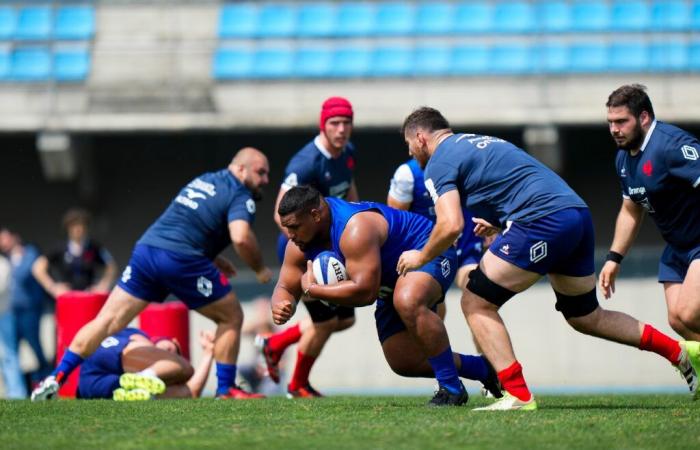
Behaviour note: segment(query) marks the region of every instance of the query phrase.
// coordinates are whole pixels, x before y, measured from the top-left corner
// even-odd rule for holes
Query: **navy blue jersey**
[[[371,202],[350,202],[330,197],[325,199],[329,206],[331,218],[331,228],[330,233],[332,250],[343,257],[340,247],[340,240],[348,221],[356,214],[365,211],[376,211],[382,214],[388,224],[388,237],[380,249],[381,265],[381,285],[393,287],[398,279],[396,267],[399,258],[402,252],[413,249],[421,249],[427,241],[433,228],[433,223],[424,217],[407,211],[398,210],[379,203]],[[316,255],[325,249],[314,249],[306,252],[307,259],[313,260]]]
[[[122,353],[131,340],[131,336],[138,334],[148,338],[144,332],[135,328],[126,328],[104,339],[100,345],[94,353],[84,360],[81,366],[80,378],[83,382],[91,377],[99,375],[108,374],[121,375],[124,371],[122,366],[121,357]]]
[[[623,196],[644,207],[653,219],[665,240],[671,245],[680,249],[687,249],[700,244],[700,182],[700,142],[692,135],[672,125],[657,121],[653,123],[640,150],[634,157],[622,149],[617,153],[616,166],[621,185]]]
[[[256,205],[249,190],[227,169],[202,175],[189,182],[180,192],[166,210],[145,233],[137,243],[185,254],[203,256],[212,259],[231,243],[228,224],[236,220],[242,220],[252,223],[255,215]]]
[[[352,144],[348,143],[344,150],[338,158],[333,158],[327,150],[323,148],[319,137],[316,137],[293,156],[285,170],[285,177],[282,185],[285,190],[296,186],[305,185],[310,185],[317,189],[321,194],[327,197],[345,198],[351,186],[355,164],[355,150]]]
[[[471,134],[455,134],[445,139],[437,148],[425,168],[426,187],[435,201],[443,194],[456,188],[460,195],[463,209],[467,209],[476,217],[482,218],[493,224],[505,228],[508,221],[528,222],[566,208],[575,207],[587,207],[584,201],[554,172],[521,149],[504,140],[494,137]]]

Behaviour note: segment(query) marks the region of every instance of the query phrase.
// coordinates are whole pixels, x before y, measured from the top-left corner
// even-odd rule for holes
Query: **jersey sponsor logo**
[[[438,197],[434,184],[433,180],[429,178],[426,178],[424,182],[426,188],[430,195],[432,199],[433,203],[437,203]]]
[[[346,181],[330,187],[329,190],[329,195],[332,197],[344,198],[348,191],[350,187],[350,183]]]
[[[472,138],[468,139],[468,142],[474,145],[480,149],[484,149],[488,147],[492,143],[502,143],[507,141],[499,138],[488,136],[477,136]]]
[[[698,160],[699,156],[698,151],[697,149],[693,147],[688,145],[684,145],[681,150],[685,159],[691,160],[693,161]]]
[[[547,255],[547,243],[544,241],[539,241],[530,247],[530,262],[536,263],[544,259]]]
[[[196,189],[202,191],[212,197],[216,196],[216,187],[212,184],[204,181],[198,178],[197,178],[191,182],[186,186],[189,188]]]
[[[211,296],[213,291],[213,283],[208,279],[202,276],[197,279],[197,291],[205,297]]]
[[[509,255],[509,248],[510,250],[509,244],[505,244],[498,250],[502,253],[506,255]]]
[[[642,170],[643,174],[649,177],[652,175],[653,168],[652,164],[650,160],[647,160],[643,165]]]
[[[131,279],[132,273],[132,269],[130,265],[127,265],[123,272],[121,277],[121,281],[124,283],[126,283]]]
[[[118,345],[119,345],[119,343],[118,339],[112,336],[109,336],[102,341],[101,346],[101,347],[106,348],[114,347]]]
[[[256,210],[256,205],[254,200],[250,198],[246,201],[246,207],[247,211],[251,214],[255,214]]]
[[[196,191],[190,188],[185,188],[186,197],[192,200],[197,199],[205,199],[207,198],[205,194],[201,192]]]
[[[646,190],[645,187],[628,187],[628,191],[630,196],[635,195],[644,195],[646,194]]]
[[[450,275],[451,269],[449,260],[447,258],[443,258],[440,265],[441,266],[441,270],[443,277],[447,278]]]
[[[290,173],[285,179],[283,184],[291,188],[292,187],[296,187],[298,184],[298,178],[296,173]]]
[[[175,198],[175,202],[176,202],[193,210],[199,209],[198,208],[198,203],[185,196],[179,195]]]

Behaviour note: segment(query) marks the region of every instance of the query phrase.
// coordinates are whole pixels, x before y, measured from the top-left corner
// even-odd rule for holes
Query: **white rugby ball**
[[[323,285],[335,284],[341,281],[347,280],[347,276],[346,269],[340,257],[337,253],[330,251],[324,251],[319,253],[313,261],[313,273],[317,283]]]

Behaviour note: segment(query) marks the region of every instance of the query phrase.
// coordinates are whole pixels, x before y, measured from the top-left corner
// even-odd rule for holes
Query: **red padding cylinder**
[[[170,338],[176,339],[180,345],[184,357],[189,360],[190,356],[190,352],[189,343],[190,339],[189,324],[189,311],[186,305],[179,301],[161,303],[151,303],[140,315],[139,321],[141,330],[142,330],[152,337],[162,336]]]
[[[66,350],[77,333],[83,326],[96,317],[108,297],[108,293],[96,293],[76,291],[70,291],[59,296],[56,300],[56,361],[60,361]],[[80,369],[74,370],[59,390],[59,397],[75,397]]]

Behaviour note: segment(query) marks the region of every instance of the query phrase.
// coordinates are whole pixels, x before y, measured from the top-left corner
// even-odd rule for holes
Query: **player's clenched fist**
[[[294,314],[296,307],[295,303],[291,301],[287,300],[273,300],[272,307],[272,314],[273,320],[276,325],[281,325],[287,322]]]

